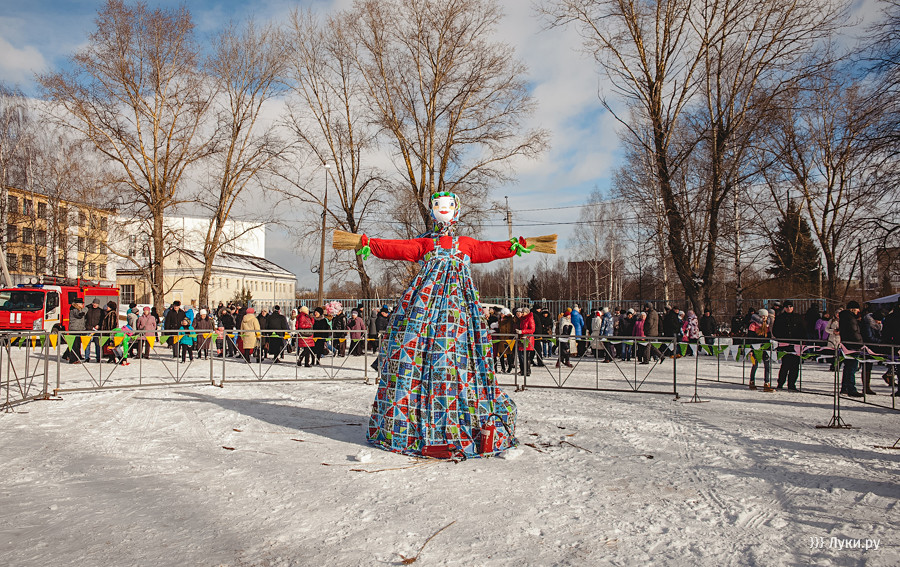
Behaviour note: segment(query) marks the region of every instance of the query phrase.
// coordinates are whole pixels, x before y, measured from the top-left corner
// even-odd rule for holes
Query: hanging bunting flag
[[[148,335],[145,337],[150,349],[154,348],[155,340],[156,342],[156,337],[153,335]]]
[[[56,348],[58,343],[58,336],[55,332],[54,334],[49,335],[50,343],[52,348]]]
[[[91,341],[93,335],[92,334],[90,335],[85,335],[80,337],[81,342],[82,346],[82,349],[87,349]]]
[[[124,336],[117,335],[113,337],[113,343],[115,347],[121,346],[122,343],[124,339]]]
[[[99,343],[102,350],[102,348],[109,340],[111,338],[107,335],[100,335],[99,339]]]
[[[67,346],[69,350],[73,349],[73,344],[77,337],[75,335],[65,334],[66,335],[62,335],[63,339]]]

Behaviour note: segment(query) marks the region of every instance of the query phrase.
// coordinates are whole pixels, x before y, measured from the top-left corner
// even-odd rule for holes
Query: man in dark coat
[[[236,328],[236,324],[233,311],[230,307],[226,307],[221,310],[219,318],[219,324],[225,331],[225,357],[241,356],[237,352],[235,341],[237,339],[227,336]]]
[[[101,354],[99,335],[96,331],[100,330],[104,314],[104,310],[100,306],[98,299],[94,299],[91,305],[87,307],[87,312],[85,316],[85,330],[95,332],[85,352],[84,357],[85,362],[90,362],[90,345],[93,344],[95,346],[96,362],[100,362]]]
[[[900,302],[897,302],[887,314],[883,320],[882,337],[882,344],[887,345],[900,345]],[[883,376],[883,380],[890,386],[892,381],[896,374],[895,372],[896,366],[891,365]],[[882,351],[889,356],[900,354],[900,347],[896,346],[884,346]],[[900,395],[900,388],[894,391],[894,396]]]
[[[271,314],[269,314],[267,322],[267,327],[271,336],[268,340],[268,347],[274,358],[274,362],[277,363],[284,357],[284,333],[290,329],[287,319],[280,311],[280,306],[275,306]]]
[[[548,329],[547,325],[552,323],[549,318],[545,319],[544,316],[545,312],[542,306],[537,305],[532,312],[534,319],[536,335],[546,335],[550,334],[550,330]],[[539,336],[535,336],[535,361],[534,366],[544,366],[543,358],[547,355],[545,346],[547,339]]]
[[[854,300],[847,303],[847,308],[840,312],[839,319],[839,331],[842,346],[852,351],[858,351],[862,346],[863,341],[859,325],[860,304]],[[864,396],[856,388],[856,373],[859,363],[855,357],[849,357],[843,360],[844,365],[840,393],[852,397],[860,397]]]
[[[704,335],[706,344],[710,345],[715,343],[715,336],[718,331],[718,323],[712,314],[710,309],[706,308],[703,315],[699,321],[699,329]]]
[[[71,332],[79,332],[85,330],[87,311],[84,306],[84,300],[80,298],[76,298],[70,307],[69,314],[69,326],[68,330]],[[62,357],[67,360],[72,364],[79,364],[81,361],[81,339],[79,335],[72,343],[72,348],[67,350]]]
[[[799,345],[806,335],[803,319],[799,313],[795,313],[793,303],[789,300],[784,303],[780,312],[775,319],[772,330],[773,338],[781,342],[787,342],[792,344],[778,349],[786,352],[783,356],[777,384],[777,389],[782,389],[786,380],[788,385],[788,391],[797,392],[797,381],[799,377],[800,357],[795,351],[794,344]]]
[[[678,315],[679,311],[675,306],[670,306],[667,311],[663,319],[663,335],[667,337],[676,337],[680,328],[680,324]]]
[[[181,311],[181,302],[176,300],[171,304],[170,308],[165,315],[163,329],[166,331],[174,331],[179,329],[184,318],[184,312]],[[167,335],[166,341],[172,346],[173,352],[173,357],[178,358],[178,353],[179,345],[175,338],[174,332]]]

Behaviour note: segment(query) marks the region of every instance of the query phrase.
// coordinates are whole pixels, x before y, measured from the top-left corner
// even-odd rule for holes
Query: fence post
[[[673,374],[673,388],[676,399],[680,399],[677,390],[677,361],[678,359],[676,355],[678,354],[677,347],[677,342],[676,337],[672,337],[672,348]]]
[[[42,397],[45,399],[49,399],[49,363],[50,341],[50,333],[45,330],[43,338],[44,356],[44,376]]]

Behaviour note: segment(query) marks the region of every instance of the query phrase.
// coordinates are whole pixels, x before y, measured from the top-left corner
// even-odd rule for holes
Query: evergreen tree
[[[786,214],[778,223],[778,231],[774,234],[773,247],[773,252],[769,255],[773,265],[766,271],[777,278],[784,279],[797,284],[807,286],[817,282],[819,278],[820,253],[818,248],[812,239],[810,227],[793,201],[789,205]]]
[[[527,285],[527,295],[531,300],[536,301],[541,299],[541,293],[539,284],[537,278],[533,274]]]

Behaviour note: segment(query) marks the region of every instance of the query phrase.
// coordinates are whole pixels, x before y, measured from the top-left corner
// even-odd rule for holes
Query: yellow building
[[[115,211],[108,210],[7,186],[2,211],[2,224],[5,228],[2,240],[3,249],[13,285],[46,275],[95,280],[115,281],[115,274],[108,257],[107,246],[109,223]]]

